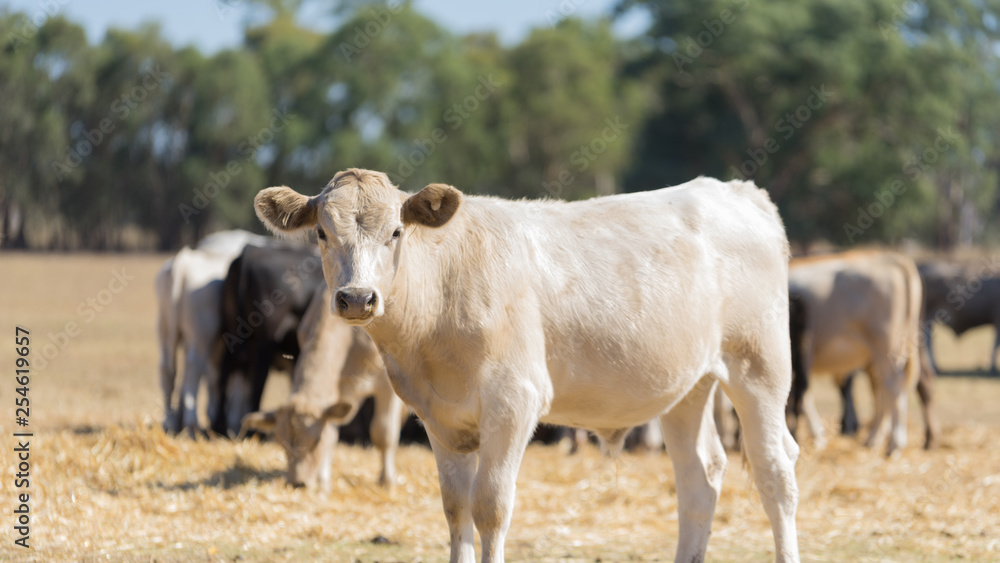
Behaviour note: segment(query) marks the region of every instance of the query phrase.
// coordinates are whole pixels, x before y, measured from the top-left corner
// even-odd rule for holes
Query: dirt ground
[[[152,278],[166,256],[0,254],[0,335],[0,363],[6,370],[0,385],[0,537],[0,561],[447,561],[447,526],[440,507],[436,471],[430,450],[405,446],[398,456],[399,483],[390,493],[377,487],[377,452],[358,447],[338,446],[333,490],[327,495],[288,488],[282,480],[283,454],[273,443],[194,440],[165,436],[159,429],[161,414]],[[910,446],[891,460],[849,438],[836,438],[820,452],[806,444],[797,466],[801,498],[798,521],[802,557],[807,561],[887,561],[1000,560],[1000,453],[996,437],[1000,420],[1000,380],[977,374],[939,379],[937,400],[944,431],[941,448],[927,452],[919,448],[922,426],[915,400],[911,400]],[[672,467],[666,454],[627,454],[610,461],[591,446],[571,457],[560,447],[530,446],[519,475],[516,509],[506,546],[509,561],[671,561],[677,541],[676,502]],[[736,454],[732,454],[709,545],[708,559],[719,561],[765,561],[774,558],[768,522]],[[950,371],[977,372],[987,365],[992,331],[982,328],[960,339],[938,332],[935,346],[940,364]],[[15,441],[12,432],[30,430],[30,551],[15,545]],[[15,425],[14,326],[31,330],[30,425],[24,429]],[[832,432],[839,407],[832,383],[817,384],[819,406]],[[287,377],[277,375],[267,389],[265,403],[275,404],[288,392]],[[871,412],[870,392],[863,383],[856,386],[862,420]]]

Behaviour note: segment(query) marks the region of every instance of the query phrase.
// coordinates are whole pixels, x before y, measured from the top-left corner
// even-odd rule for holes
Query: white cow
[[[744,449],[772,527],[778,561],[798,561],[795,515],[798,496],[794,465],[799,450],[785,424],[784,409],[791,382],[787,285],[788,243],[780,217],[764,191],[749,183],[701,178],[674,188],[574,202],[514,201],[464,195],[452,186],[433,183],[412,196],[398,190],[383,173],[354,169],[338,173],[319,195],[307,198],[286,187],[264,189],[255,199],[256,213],[270,229],[281,232],[316,228],[326,280],[335,291],[331,307],[349,323],[364,327],[381,351],[395,391],[425,423],[437,462],[443,505],[451,533],[451,562],[474,561],[473,523],[481,536],[483,562],[503,561],[504,539],[511,521],[517,472],[528,441],[538,421],[591,429],[616,453],[628,429],[658,415],[677,480],[679,520],[678,561],[703,561],[726,460],[712,417],[710,401],[718,381],[731,399],[743,425]]]
[[[155,277],[155,289],[158,302],[158,334],[161,348],[160,381],[164,399],[164,429],[169,432],[198,429],[197,394],[202,377],[207,377],[210,410],[215,403],[219,357],[220,303],[222,282],[232,261],[249,242],[266,246],[272,239],[244,231],[235,230],[215,233],[204,238],[195,249],[185,247],[163,265]],[[184,343],[184,376],[177,408],[172,407],[176,375],[176,349]]]
[[[284,449],[288,463],[286,475],[288,482],[294,486],[318,487],[327,492],[330,488],[333,451],[338,439],[338,426],[348,423],[355,417],[362,402],[368,397],[375,397],[375,412],[371,422],[370,435],[372,442],[381,454],[382,468],[378,483],[385,487],[391,487],[395,480],[395,455],[402,425],[408,412],[393,391],[380,356],[374,344],[363,330],[348,325],[329,309],[330,293],[325,283],[316,292],[298,329],[298,338],[301,350],[296,362],[292,380],[292,392],[288,400],[276,410],[250,413],[243,418],[243,432],[252,429],[272,434],[276,442]]]

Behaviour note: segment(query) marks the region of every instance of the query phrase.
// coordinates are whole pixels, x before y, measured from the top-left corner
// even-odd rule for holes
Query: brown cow
[[[906,444],[907,391],[916,385],[920,371],[920,315],[922,295],[920,279],[913,261],[899,253],[880,251],[851,251],[843,253],[792,259],[789,271],[789,293],[803,302],[807,311],[806,330],[801,340],[803,369],[810,374],[822,373],[832,375],[840,385],[856,370],[865,369],[870,377],[876,401],[876,410],[867,442],[868,447],[882,443],[885,436],[884,416],[891,415],[891,429],[886,450],[889,455]],[[803,407],[811,433],[819,444],[823,443],[824,433],[809,392],[803,396]]]

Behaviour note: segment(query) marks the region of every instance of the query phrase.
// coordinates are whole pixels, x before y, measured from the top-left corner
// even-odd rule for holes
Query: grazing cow
[[[250,413],[243,419],[243,428],[272,434],[285,451],[288,460],[287,481],[294,486],[320,487],[325,491],[329,491],[333,449],[338,440],[338,426],[354,418],[364,399],[370,396],[375,396],[375,411],[370,428],[371,440],[381,453],[382,467],[379,483],[389,488],[394,482],[394,460],[402,423],[408,412],[393,391],[380,356],[373,342],[362,329],[350,326],[330,311],[331,297],[326,285],[322,284],[315,294],[298,329],[297,335],[301,349],[294,369],[291,394],[288,401],[275,411]]]
[[[832,375],[840,385],[856,370],[865,369],[870,377],[876,402],[875,413],[867,443],[870,448],[884,441],[884,415],[891,414],[891,428],[886,451],[888,455],[906,445],[907,391],[917,384],[920,368],[919,341],[921,296],[921,284],[915,265],[909,258],[893,252],[873,251],[853,251],[844,253],[793,259],[789,269],[789,295],[805,304],[805,334],[798,337],[802,347],[799,368],[810,375],[820,373]],[[819,445],[823,443],[824,433],[810,393],[794,390],[799,398],[811,432]],[[929,419],[925,404],[925,419]]]
[[[264,247],[247,245],[231,265],[224,281],[222,292],[222,331],[223,353],[219,381],[221,392],[217,398],[216,415],[212,420],[212,430],[218,435],[234,435],[239,433],[243,417],[250,412],[258,410],[268,374],[272,367],[291,370],[299,350],[297,330],[312,298],[323,280],[319,260],[314,249],[289,245]]]
[[[784,422],[784,409],[791,380],[787,309],[787,240],[779,215],[764,191],[749,183],[701,178],[675,188],[574,202],[505,200],[464,195],[454,187],[433,183],[412,196],[398,190],[383,173],[353,169],[338,173],[318,196],[309,198],[285,187],[264,189],[255,199],[256,213],[270,229],[281,232],[316,228],[326,281],[334,293],[331,307],[351,325],[363,326],[381,351],[394,389],[425,423],[437,463],[444,511],[451,531],[451,562],[474,560],[473,523],[480,533],[483,562],[503,561],[503,542],[511,521],[518,469],[528,441],[538,421],[592,429],[609,452],[618,452],[629,429],[658,415],[677,480],[680,531],[677,561],[703,560],[726,461],[709,406],[717,382],[725,388],[743,424],[745,452],[772,527],[778,561],[798,561],[795,516],[798,492],[793,466],[799,451]]]
[[[248,242],[263,245],[273,240],[244,231],[223,231],[207,236],[193,249],[185,247],[163,265],[155,277],[155,287],[158,303],[158,334],[161,348],[160,381],[165,404],[163,427],[167,432],[177,432],[183,429],[193,431],[198,428],[197,410],[197,395],[202,378],[207,379],[211,419],[214,414],[211,410],[218,392],[217,379],[219,360],[221,356],[220,327],[220,310],[222,282],[231,263]],[[182,343],[184,347],[184,375],[177,409],[172,406],[176,375],[176,350]]]
[[[917,266],[924,285],[924,302],[925,342],[936,372],[937,367],[933,360],[930,325],[936,321],[945,324],[959,336],[970,329],[986,325],[994,326],[996,334],[990,358],[990,374],[997,374],[997,353],[1000,348],[1000,273],[1000,264],[995,257],[992,262],[983,261],[976,269],[938,262],[926,263]]]

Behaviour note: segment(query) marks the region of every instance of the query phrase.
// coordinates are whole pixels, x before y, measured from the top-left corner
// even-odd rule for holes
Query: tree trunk
[[[3,210],[3,228],[0,232],[0,248],[7,249],[26,249],[27,247],[25,232],[25,223],[23,213],[18,205],[5,198],[0,206]]]
[[[0,249],[4,249],[9,247],[11,234],[10,231],[10,217],[9,200],[5,197],[0,197],[0,222],[2,222],[2,229],[0,229]]]
[[[601,196],[612,195],[618,192],[615,183],[613,175],[607,172],[600,172],[595,177],[596,196]]]

